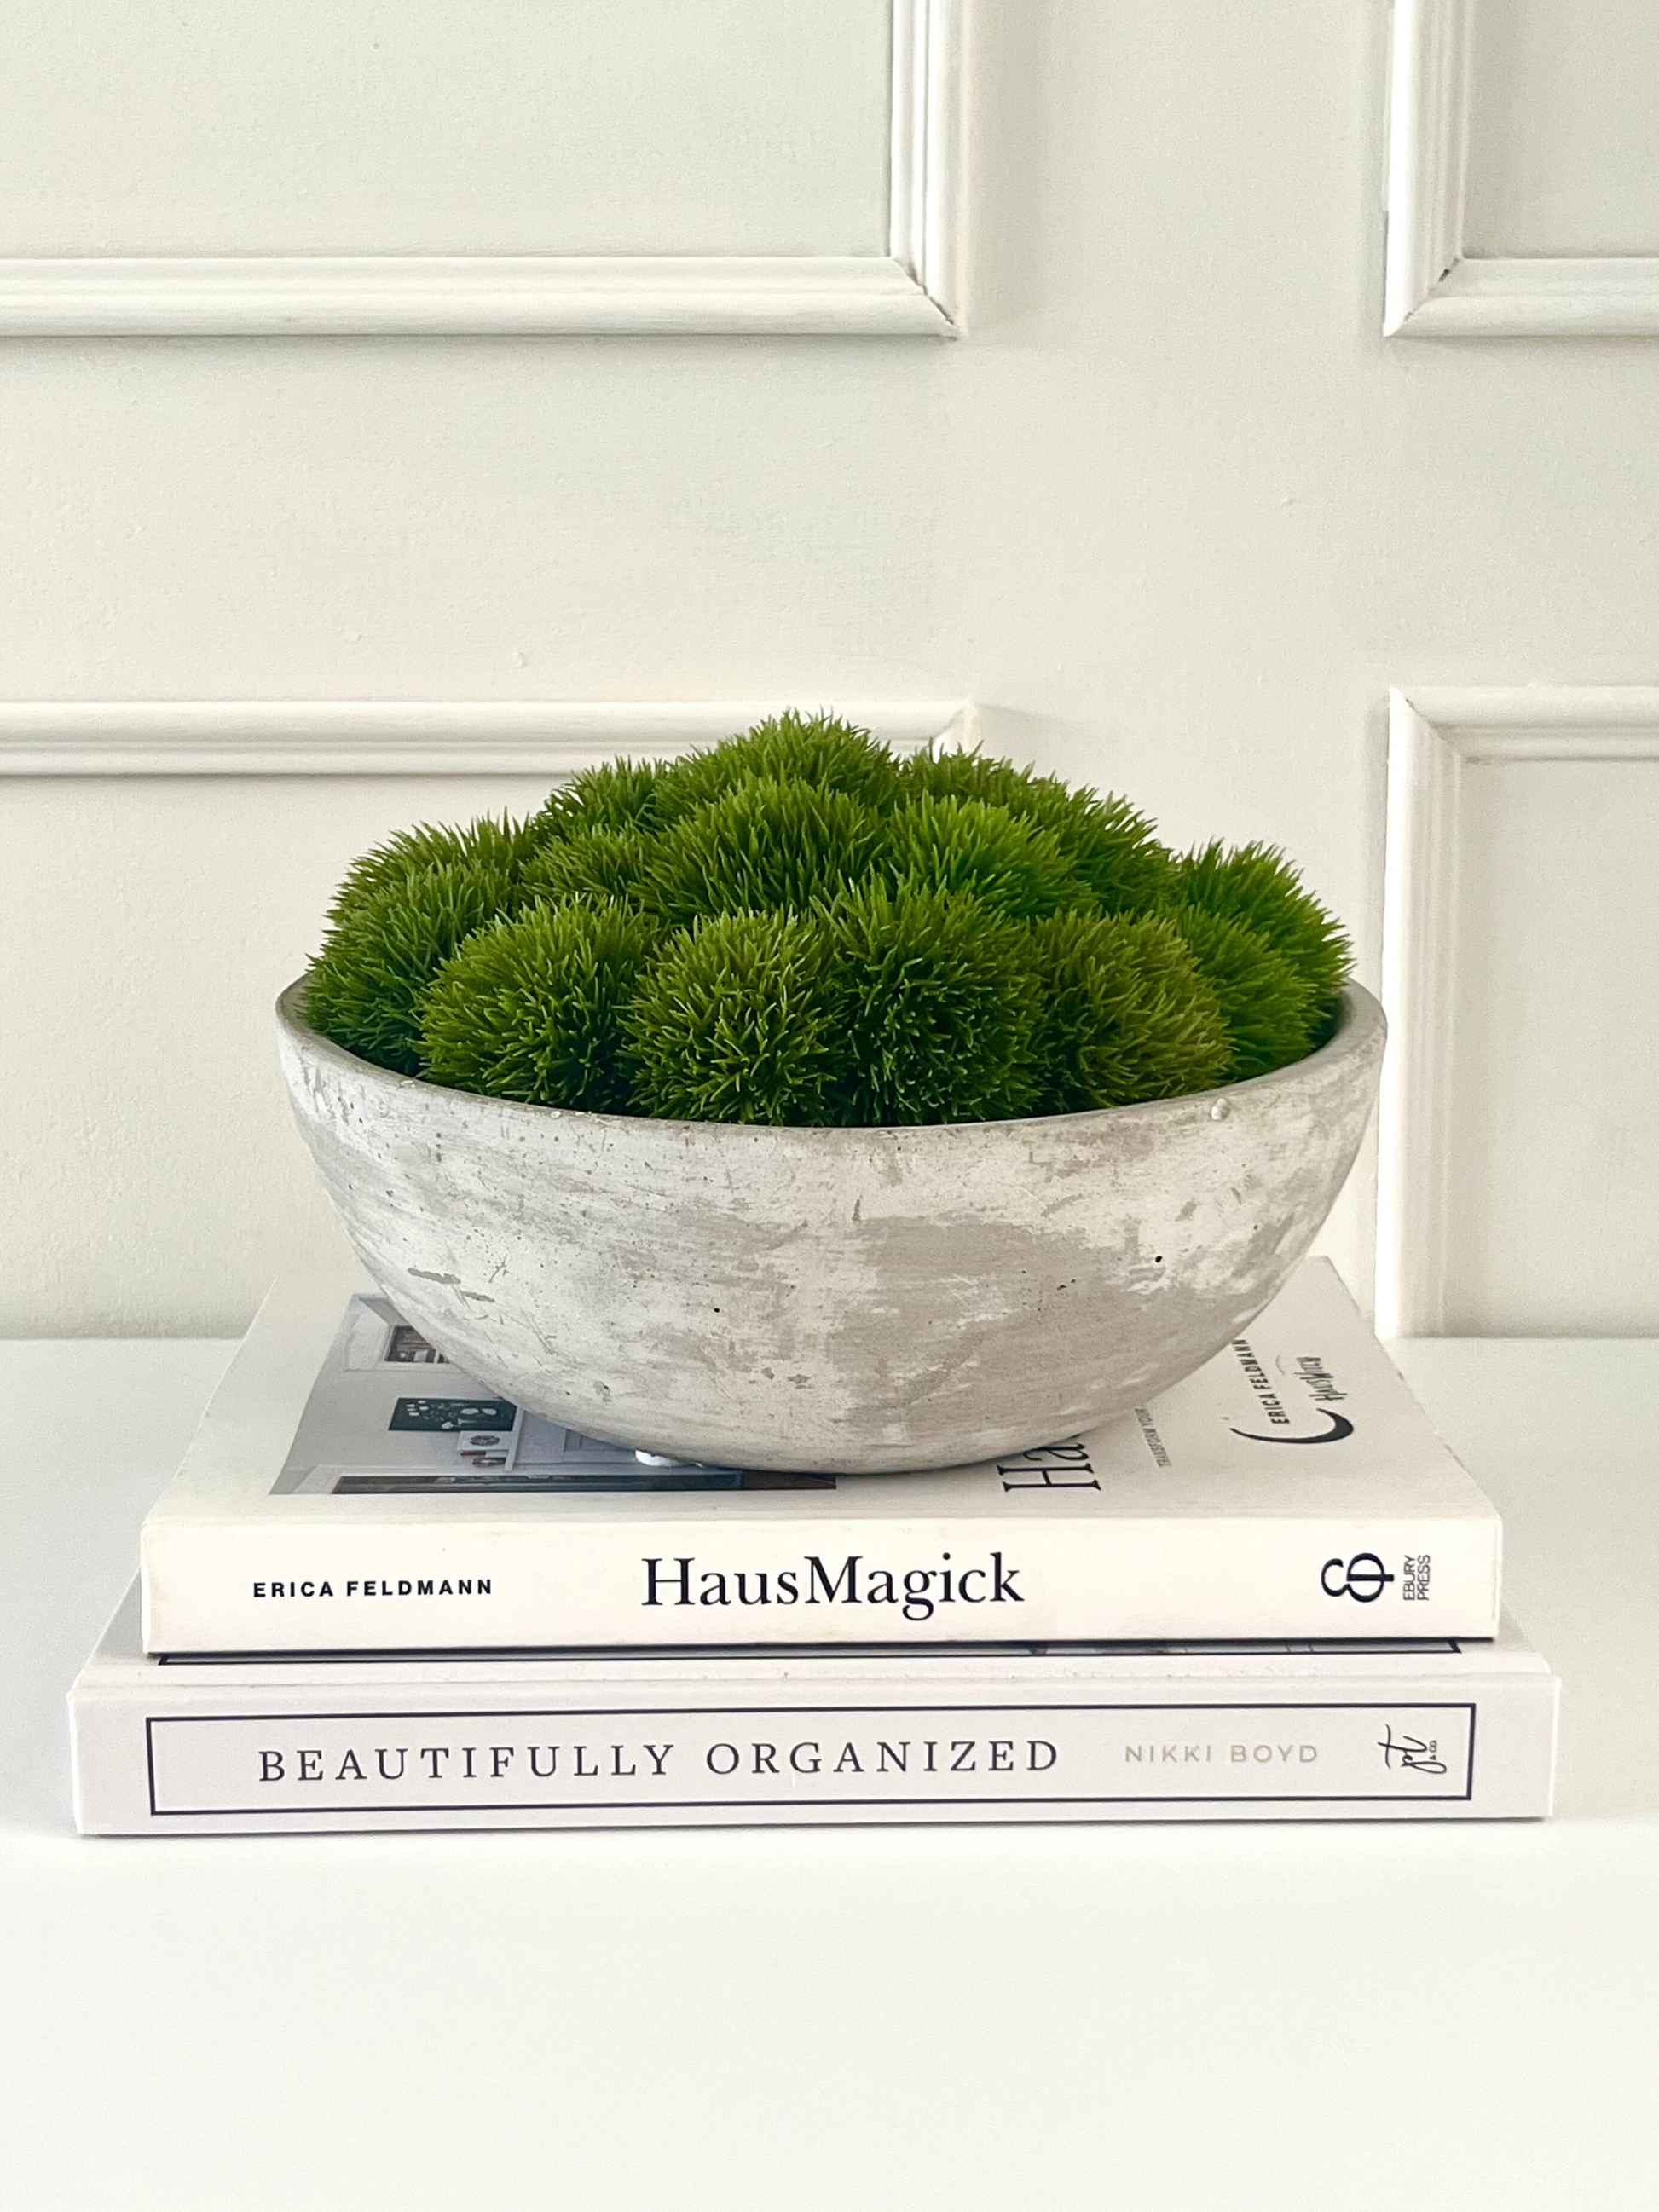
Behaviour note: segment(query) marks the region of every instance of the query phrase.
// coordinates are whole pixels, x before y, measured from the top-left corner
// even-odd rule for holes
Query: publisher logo
[[[1403,1734],[1396,1738],[1391,1723],[1388,1723],[1377,1747],[1382,1752],[1385,1768],[1442,1775],[1448,1771],[1446,1762],[1438,1755],[1438,1740]]]
[[[1382,1560],[1374,1553],[1362,1552],[1345,1562],[1339,1557],[1326,1561],[1320,1581],[1326,1595],[1334,1598],[1348,1597],[1364,1604],[1376,1601],[1386,1586],[1395,1581],[1395,1576],[1385,1571]]]

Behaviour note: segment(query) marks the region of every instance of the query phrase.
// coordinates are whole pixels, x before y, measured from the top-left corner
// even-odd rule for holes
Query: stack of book
[[[1501,1611],[1499,1516],[1427,1424],[1327,1262],[1308,1261],[1250,1329],[1179,1387],[1095,1432],[982,1466],[904,1477],[763,1474],[659,1460],[588,1439],[512,1406],[448,1364],[378,1294],[291,1281],[273,1291],[235,1357],[183,1465],[143,1528],[140,1577],[71,1692],[77,1820],[88,1833],[356,1829],[1540,1816],[1550,1809],[1558,1684]]]

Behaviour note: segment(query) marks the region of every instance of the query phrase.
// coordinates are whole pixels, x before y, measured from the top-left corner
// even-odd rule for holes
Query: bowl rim
[[[1206,1103],[1212,1112],[1216,1104],[1238,1096],[1258,1097],[1304,1078],[1308,1072],[1355,1058],[1386,1041],[1388,1022],[1378,999],[1358,982],[1349,981],[1340,994],[1340,1015],[1330,1038],[1306,1055],[1258,1076],[1170,1098],[1135,1102],[1115,1107],[982,1121],[885,1124],[758,1124],[612,1114],[547,1105],[458,1089],[388,1069],[352,1053],[312,1027],[300,1011],[313,970],[309,968],[279,993],[274,1008],[279,1028],[304,1052],[386,1086],[403,1086],[426,1097],[447,1098],[525,1119],[527,1125],[545,1126],[551,1121],[581,1126],[694,1132],[714,1141],[769,1139],[826,1140],[874,1136],[914,1139],[942,1132],[1086,1128],[1095,1125],[1128,1126],[1128,1117],[1166,1116]]]

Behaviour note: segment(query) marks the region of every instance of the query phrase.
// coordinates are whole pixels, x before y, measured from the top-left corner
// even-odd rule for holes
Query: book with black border
[[[1449,1820],[1539,1817],[1550,1809],[1558,1685],[1511,1625],[1487,1643],[1431,1638],[1293,1644],[1097,1644],[586,1652],[157,1660],[141,1651],[135,1589],[71,1692],[77,1821],[88,1833],[159,1834],[455,1828],[1266,1820]]]

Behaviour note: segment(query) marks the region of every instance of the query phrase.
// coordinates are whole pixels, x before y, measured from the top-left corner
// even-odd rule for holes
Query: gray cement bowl
[[[806,1471],[893,1472],[963,1462],[1048,1443],[1127,1409],[1196,1369],[1255,1318],[1306,1252],[1354,1160],[1377,1088],[1385,1023],[1373,998],[1351,988],[1334,1038],[1302,1061],[1254,1080],[1176,1100],[1026,1121],[886,1128],[762,1127],[601,1115],[491,1099],[404,1078],[355,1058],[307,1026],[302,980],[278,1001],[282,1060],[302,1133],[366,1267],[404,1315],[470,1374],[518,1403],[598,1438],[715,1463]]]

